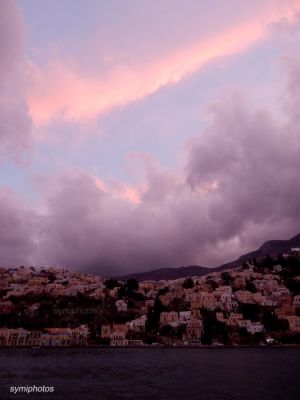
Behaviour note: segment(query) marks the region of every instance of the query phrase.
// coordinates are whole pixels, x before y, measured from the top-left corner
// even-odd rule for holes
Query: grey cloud
[[[32,139],[32,124],[28,111],[24,92],[25,88],[26,62],[23,52],[23,46],[24,30],[20,13],[14,1],[4,0],[0,2],[0,56],[1,60],[0,65],[0,161],[4,161],[12,157],[15,161],[22,161],[22,152],[30,146]]]
[[[14,266],[18,265],[29,264],[33,261],[32,256],[34,255],[36,248],[34,237],[37,224],[36,217],[33,213],[25,209],[21,202],[11,191],[2,189],[0,192],[0,219],[1,223],[0,236],[0,253],[1,255],[0,266]]]
[[[100,190],[92,176],[80,171],[70,171],[49,182],[45,194],[44,212],[28,212],[19,205],[9,206],[7,199],[2,201],[1,211],[7,218],[5,227],[2,231],[2,257],[5,262],[15,262],[22,259],[45,265],[53,264],[105,274],[116,274],[158,267],[194,264],[214,266],[253,249],[267,239],[286,238],[300,232],[300,191],[299,187],[300,169],[300,138],[298,113],[299,69],[291,65],[289,86],[284,96],[289,99],[285,121],[267,109],[253,109],[240,95],[230,94],[212,107],[213,118],[210,127],[188,143],[185,149],[186,155],[184,168],[179,171],[172,171],[144,156],[145,173],[147,188],[139,204],[133,204],[112,192]]]
[[[125,200],[99,190],[91,177],[83,173],[73,173],[61,179],[48,201],[48,213],[45,217],[43,239],[40,244],[40,260],[47,260],[57,264],[65,264],[107,274],[165,266],[173,266],[185,264],[199,264],[213,266],[237,256],[242,252],[252,250],[264,240],[289,237],[299,231],[300,211],[300,191],[299,187],[300,167],[299,124],[295,130],[295,118],[297,114],[297,104],[289,107],[289,120],[284,124],[267,109],[253,109],[240,95],[232,94],[212,107],[213,119],[210,127],[186,145],[186,165],[181,173],[164,168],[149,158],[145,158],[145,166],[148,188],[143,195],[141,204],[134,205]],[[290,78],[298,84],[297,71]]]

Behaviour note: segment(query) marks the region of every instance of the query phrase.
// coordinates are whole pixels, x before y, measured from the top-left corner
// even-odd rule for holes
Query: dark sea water
[[[93,349],[12,349],[0,350],[0,399],[55,399],[85,400],[94,399],[105,400],[132,399],[147,400],[153,399],[162,400],[166,399],[243,400],[300,400],[300,348],[263,348],[179,349]],[[32,393],[10,394],[10,386],[28,386],[26,385],[47,386],[54,386],[54,393]]]

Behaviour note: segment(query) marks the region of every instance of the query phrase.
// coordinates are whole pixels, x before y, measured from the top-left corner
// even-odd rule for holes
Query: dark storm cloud
[[[186,165],[181,173],[168,170],[149,158],[144,159],[147,187],[142,195],[140,203],[134,204],[107,191],[100,190],[91,176],[81,172],[72,172],[60,178],[50,191],[47,205],[48,211],[43,220],[43,233],[39,248],[39,260],[91,270],[104,274],[141,270],[156,267],[196,263],[213,266],[254,248],[266,239],[285,238],[299,232],[300,210],[300,138],[297,101],[295,97],[299,94],[294,85],[299,85],[299,71],[294,64],[290,78],[293,82],[291,91],[291,80],[285,95],[289,98],[288,119],[275,116],[267,109],[253,109],[242,96],[233,93],[211,107],[213,117],[210,127],[186,145]]]
[[[34,234],[36,227],[35,215],[24,208],[20,201],[8,190],[1,189],[0,194],[0,219],[1,223],[0,236],[0,253],[1,257],[0,266],[8,266],[23,265],[24,262],[30,263],[35,252]]]

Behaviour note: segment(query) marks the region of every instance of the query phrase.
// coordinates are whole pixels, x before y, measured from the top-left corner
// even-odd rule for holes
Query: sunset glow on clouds
[[[198,44],[191,45],[187,44],[186,48],[176,50],[164,55],[159,59],[143,65],[125,65],[114,67],[103,80],[101,76],[92,79],[88,76],[80,75],[60,59],[51,61],[44,71],[36,66],[32,69],[33,77],[33,83],[28,95],[28,102],[31,115],[36,124],[43,124],[58,116],[67,120],[83,120],[97,117],[100,113],[109,112],[113,107],[123,106],[130,102],[138,100],[158,90],[165,85],[178,83],[182,79],[216,58],[238,53],[245,50],[250,46],[267,35],[268,25],[283,19],[288,21],[294,17],[296,11],[300,8],[295,3],[292,8],[287,4],[279,10],[269,9],[264,17],[258,15],[257,20],[251,20],[233,27],[212,37],[206,38]]]
[[[83,6],[82,1],[68,0],[47,2],[3,0],[0,4],[0,218],[1,265],[34,264],[53,264],[108,274],[161,267],[193,264],[215,266],[256,248],[265,240],[287,238],[300,232],[300,191],[295,183],[299,181],[300,169],[300,60],[297,55],[300,43],[300,2],[285,0],[254,1],[250,4],[231,0],[197,2],[192,0],[141,1],[91,1]]]

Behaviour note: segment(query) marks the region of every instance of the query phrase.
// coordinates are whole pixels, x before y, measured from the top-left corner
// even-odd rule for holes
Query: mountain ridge
[[[132,273],[121,276],[115,277],[115,279],[126,280],[133,278],[138,281],[151,280],[169,280],[183,278],[191,276],[200,276],[208,274],[212,272],[220,271],[236,267],[252,259],[267,256],[277,255],[288,251],[294,247],[300,247],[300,233],[287,240],[270,240],[263,243],[258,249],[240,256],[239,258],[214,268],[194,265],[174,267],[167,267],[141,272]]]

